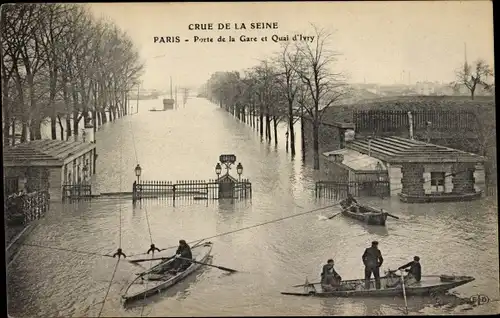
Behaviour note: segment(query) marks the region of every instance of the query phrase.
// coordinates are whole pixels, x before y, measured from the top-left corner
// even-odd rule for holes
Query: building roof
[[[387,169],[383,162],[380,160],[351,149],[344,148],[344,149],[337,150],[323,153],[327,160],[355,171],[364,171],[364,172],[368,171],[372,172],[377,171],[386,171]]]
[[[481,156],[451,148],[419,141],[393,136],[395,137],[386,137],[372,138],[370,143],[369,139],[355,140],[346,143],[346,147],[382,160],[388,162],[394,163],[413,162],[433,163],[452,162],[484,162],[485,158]]]
[[[74,158],[95,148],[95,144],[86,142],[78,141],[44,140],[35,140],[28,142],[18,144],[14,146],[8,146],[3,149],[3,156],[4,166],[61,166],[70,161]]]

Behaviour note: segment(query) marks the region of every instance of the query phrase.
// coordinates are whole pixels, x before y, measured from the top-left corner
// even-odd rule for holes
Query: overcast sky
[[[261,37],[267,35],[269,39],[274,34],[281,36],[297,34],[314,35],[310,23],[334,31],[331,43],[334,49],[343,53],[336,68],[346,72],[350,82],[384,83],[391,84],[401,80],[403,70],[405,83],[425,80],[451,82],[454,78],[454,70],[464,62],[464,42],[467,46],[467,60],[482,58],[493,65],[493,29],[492,6],[491,1],[361,2],[309,2],[241,3],[102,3],[89,4],[96,17],[105,16],[112,20],[132,37],[146,63],[146,72],[143,78],[145,88],[167,89],[169,75],[174,78],[174,85],[201,85],[215,71],[243,70],[257,64],[259,59],[269,56],[279,49],[279,44],[271,42],[243,43],[238,41],[241,34]],[[215,28],[219,22],[231,23],[232,30],[194,31],[187,30],[190,23],[213,23]],[[193,43],[193,36],[212,37],[216,40],[219,35],[236,37],[235,43]],[[278,30],[250,30],[248,25],[253,22],[278,22]],[[181,42],[160,44],[152,42],[155,36],[181,36]],[[247,30],[234,30],[234,23],[246,23]]]

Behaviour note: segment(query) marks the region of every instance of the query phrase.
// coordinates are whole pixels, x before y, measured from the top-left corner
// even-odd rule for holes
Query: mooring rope
[[[105,295],[99,312],[98,317],[100,317],[104,306],[108,295],[115,275],[118,267],[119,261],[120,263],[120,258],[119,258],[116,263],[111,279],[109,283],[108,288]]]

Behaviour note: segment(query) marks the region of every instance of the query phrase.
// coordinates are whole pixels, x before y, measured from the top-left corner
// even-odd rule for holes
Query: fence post
[[[132,201],[133,199],[133,203],[134,205],[137,199],[137,183],[135,180],[133,183],[132,196],[133,194]]]

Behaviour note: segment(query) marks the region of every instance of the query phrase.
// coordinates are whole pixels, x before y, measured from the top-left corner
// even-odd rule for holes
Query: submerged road
[[[372,240],[377,239],[385,260],[383,269],[393,269],[409,261],[415,255],[420,255],[423,274],[462,274],[477,277],[473,283],[452,290],[459,296],[465,298],[479,294],[487,295],[493,301],[486,307],[463,311],[465,305],[437,306],[437,299],[408,297],[409,314],[473,314],[479,309],[488,313],[498,313],[499,292],[497,206],[496,199],[487,198],[476,202],[443,204],[402,204],[396,199],[361,198],[361,202],[379,206],[399,216],[400,220],[389,219],[387,228],[369,227],[340,216],[328,221],[325,217],[337,212],[337,208],[298,217],[213,239],[213,264],[238,269],[239,273],[229,275],[215,268],[208,268],[168,291],[129,308],[122,308],[120,297],[127,284],[141,269],[123,260],[119,263],[108,294],[108,288],[117,259],[24,245],[8,270],[9,313],[15,317],[48,316],[97,316],[102,309],[101,316],[205,316],[256,315],[403,315],[404,298],[358,299],[321,299],[284,296],[279,293],[305,280],[316,281],[324,262],[333,256],[338,271],[344,279],[363,278],[361,255]],[[142,101],[139,113],[102,127],[97,136],[98,154],[98,185],[101,192],[129,191],[135,178],[133,170],[137,162],[142,165],[144,180],[214,179],[214,167],[220,153],[234,153],[244,166],[243,176],[252,179],[253,199],[232,204],[225,202],[177,201],[175,207],[168,201],[151,200],[133,209],[131,199],[110,198],[65,205],[53,205],[25,243],[104,254],[114,253],[120,245],[127,255],[145,253],[152,242],[161,248],[176,245],[180,237],[190,241],[325,206],[332,202],[314,200],[314,183],[320,176],[298,160],[292,161],[286,154],[283,141],[278,149],[261,142],[256,132],[206,100],[191,98],[185,108],[164,112],[148,112],[148,108],[159,107],[162,100]],[[453,297],[444,297],[440,302],[449,302]],[[107,293],[106,303],[101,303]]]

